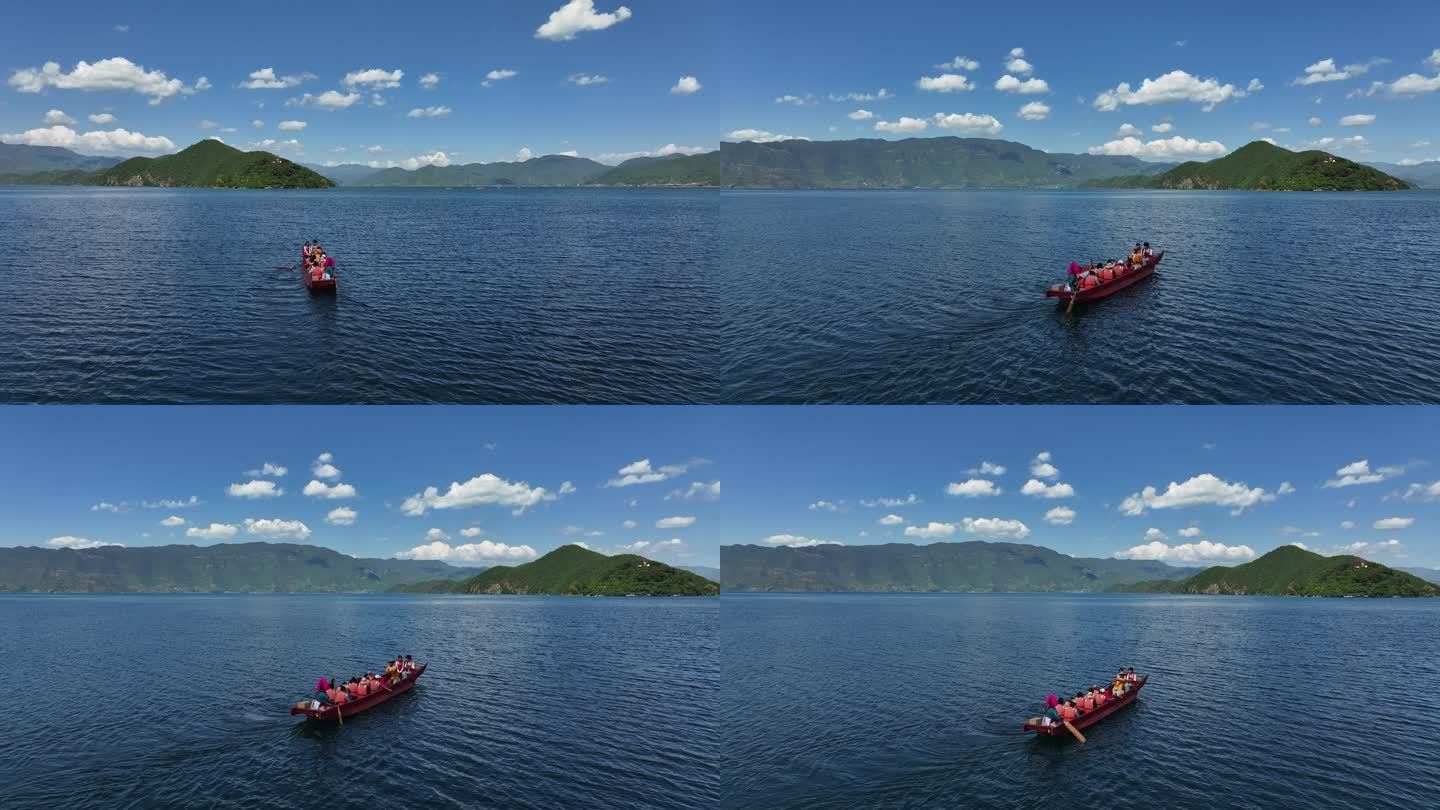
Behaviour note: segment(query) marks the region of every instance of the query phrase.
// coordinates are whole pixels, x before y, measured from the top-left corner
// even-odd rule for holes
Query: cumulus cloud
[[[638,524],[635,520],[627,519],[622,522],[622,527],[626,529],[632,529],[636,528]]]
[[[976,467],[965,470],[966,473],[973,476],[988,476],[992,475],[997,476],[1004,475],[1008,469],[1004,466],[987,461],[983,461]]]
[[[1157,528],[1148,528],[1143,538],[1147,541],[1164,540],[1169,540],[1167,533]]]
[[[972,71],[976,70],[981,66],[978,61],[962,56],[957,56],[949,62],[937,64],[935,68],[939,70],[961,70]]]
[[[1285,495],[1294,493],[1296,489],[1289,481],[1282,481],[1277,489],[1277,495]]]
[[[418,79],[418,84],[422,89],[431,90],[437,87],[442,78],[434,72],[425,74]]]
[[[174,527],[187,524],[185,519],[178,516],[170,516],[160,521],[160,525],[168,527]]]
[[[687,528],[691,526],[696,522],[697,518],[690,516],[673,516],[660,519],[656,521],[655,527],[661,529],[666,529]]]
[[[889,508],[912,505],[923,502],[915,494],[911,493],[906,498],[890,498],[862,499],[860,502],[862,506],[870,508],[882,507]]]
[[[99,130],[80,133],[63,124],[43,128],[38,128],[19,133],[0,134],[0,141],[37,146],[58,146],[84,153],[111,154],[162,154],[176,151],[177,147],[168,137],[150,136],[120,128],[107,131]]]
[[[619,546],[616,550],[627,553],[654,555],[662,553],[682,551],[686,546],[680,538],[673,538],[668,540],[658,541],[652,541],[642,540]]]
[[[1025,120],[1034,121],[1046,120],[1051,110],[1049,106],[1041,102],[1036,101],[1028,103],[1022,106],[1017,113],[1019,117]]]
[[[273,68],[268,67],[250,72],[248,80],[241,82],[239,86],[244,89],[282,89],[296,86],[309,79],[316,78],[313,74],[278,76]]]
[[[390,89],[399,87],[404,74],[402,70],[396,69],[391,71],[375,68],[348,72],[342,80],[343,84],[351,88],[362,87],[372,90]]]
[[[772,133],[764,130],[750,128],[735,130],[727,134],[726,139],[735,142],[746,142],[765,143],[789,140],[810,140],[806,137]]]
[[[265,462],[260,468],[249,470],[245,474],[254,478],[269,476],[282,477],[288,473],[288,468],[280,465],[269,462]]]
[[[1030,470],[1031,475],[1041,478],[1057,478],[1060,474],[1059,469],[1052,464],[1052,454],[1048,451],[1042,451],[1031,461]]]
[[[1070,525],[1073,521],[1076,515],[1076,511],[1068,507],[1061,506],[1050,509],[1046,512],[1044,518],[1047,522],[1053,525]]]
[[[902,524],[906,522],[902,516],[894,514],[888,514],[877,520],[877,524],[889,526]]]
[[[356,497],[358,493],[352,484],[339,483],[328,485],[318,480],[313,479],[302,489],[303,495],[327,499],[344,499]]]
[[[1158,134],[1167,134],[1175,129],[1172,123],[1166,122],[1162,122],[1152,126],[1151,131]]]
[[[608,77],[598,74],[589,75],[582,73],[578,73],[567,76],[567,81],[578,86],[588,86],[598,84],[608,83]]]
[[[256,479],[248,482],[231,484],[227,489],[227,494],[233,497],[248,498],[252,499],[282,496],[285,491],[278,487],[274,481]]]
[[[566,41],[573,40],[577,34],[587,31],[600,31],[611,27],[630,18],[633,13],[625,6],[619,6],[612,12],[596,12],[594,0],[570,0],[565,5],[551,13],[547,21],[536,29],[534,37],[555,41]]]
[[[1395,539],[1373,542],[1356,542],[1339,547],[1335,550],[1341,553],[1357,554],[1376,554],[1387,553],[1400,557],[1405,556],[1402,543]]]
[[[302,541],[310,537],[311,531],[302,521],[296,520],[266,519],[258,519],[246,518],[243,523],[244,529],[247,534],[273,539],[278,539]]]
[[[1403,499],[1414,501],[1431,501],[1440,500],[1440,480],[1429,484],[1415,483],[1410,485],[1402,496]]]
[[[927,77],[923,76],[915,82],[917,88],[924,91],[947,93],[971,91],[976,87],[964,74],[945,73],[934,77]]]
[[[512,545],[486,540],[480,542],[452,546],[445,542],[438,540],[394,554],[397,559],[428,560],[465,563],[485,562],[499,560],[503,561],[526,560],[539,556],[534,548],[528,545]]]
[[[906,527],[904,531],[905,536],[930,539],[953,536],[958,529],[953,523],[931,522],[923,526],[915,525]]]
[[[1025,53],[1023,48],[1017,47],[1011,49],[1008,54],[1005,64],[1006,69],[1014,73],[1029,74],[1034,68],[1024,59]]]
[[[443,117],[447,116],[451,113],[451,109],[445,106],[432,106],[428,107],[411,109],[406,115],[407,118],[430,118]]]
[[[1128,155],[1144,159],[1164,159],[1182,157],[1211,157],[1225,154],[1229,149],[1223,144],[1216,141],[1204,141],[1176,136],[1166,139],[1156,139],[1146,142],[1134,137],[1128,137],[1107,142],[1099,146],[1092,146],[1087,150],[1089,154]]]
[[[141,505],[145,508],[153,509],[160,508],[170,509],[187,508],[197,506],[203,503],[197,496],[193,495],[186,499],[163,499],[155,501],[142,501]]]
[[[1120,510],[1125,515],[1139,515],[1150,509],[1186,508],[1205,505],[1232,507],[1232,514],[1238,514],[1247,508],[1262,502],[1274,500],[1276,496],[1259,487],[1251,488],[1245,484],[1227,482],[1210,473],[1204,473],[1193,477],[1182,483],[1172,482],[1162,494],[1152,486],[1146,486],[1141,492],[1130,495],[1121,503]]]
[[[462,528],[459,533],[464,537],[475,537],[481,535],[484,531],[479,527],[473,527]]]
[[[324,520],[331,525],[344,526],[352,525],[358,517],[358,512],[351,508],[342,506],[329,511]]]
[[[976,536],[1017,542],[1028,537],[1030,532],[1026,524],[1018,520],[994,518],[973,518],[967,517],[962,519],[960,526],[966,533]]]
[[[89,114],[87,118],[90,122],[101,125],[110,124],[117,120],[116,116],[107,112]]]
[[[1228,83],[1224,84],[1213,78],[1201,79],[1182,70],[1175,70],[1153,79],[1144,79],[1138,89],[1133,89],[1129,83],[1122,82],[1114,88],[1100,93],[1093,101],[1094,109],[1105,112],[1113,112],[1123,105],[1149,105],[1182,102],[1200,103],[1207,112],[1227,100],[1244,97],[1248,93]]]
[[[852,92],[844,94],[837,94],[831,93],[828,97],[831,101],[838,102],[864,102],[891,99],[895,97],[893,93],[882,87],[878,92],[873,93],[863,92]]]
[[[767,544],[797,548],[825,545],[844,545],[836,541],[789,534],[777,534],[764,538]]]
[[[975,478],[962,482],[950,482],[946,488],[946,494],[954,496],[976,497],[1001,495],[1002,490],[993,481]]]
[[[1345,80],[1364,74],[1372,67],[1389,63],[1387,59],[1373,59],[1365,63],[1350,64],[1339,68],[1333,58],[1326,58],[1310,65],[1305,68],[1302,76],[1296,78],[1292,83],[1301,86]]]
[[[52,125],[57,124],[67,125],[76,123],[75,119],[58,109],[52,109],[46,112],[43,119],[44,123]]]
[[[1202,535],[1202,530],[1197,527],[1187,527],[1178,531],[1178,534],[1183,537],[1196,537]]]
[[[1028,480],[1021,490],[1021,494],[1029,496],[1049,499],[1073,497],[1075,492],[1071,484],[1058,482],[1050,485],[1034,478]]]
[[[679,78],[675,84],[670,88],[669,93],[677,95],[689,95],[698,92],[703,86],[696,77],[687,75]]]
[[[1367,460],[1363,459],[1339,468],[1335,473],[1336,477],[1327,481],[1323,486],[1327,488],[1337,488],[1381,482],[1404,472],[1404,466],[1385,466],[1371,470]]]
[[[846,115],[849,119],[857,121],[871,120],[875,117],[873,112],[862,109],[858,109]]]
[[[843,500],[838,502],[833,502],[822,499],[808,505],[808,509],[813,510],[843,511],[845,507],[845,503]]]
[[[1342,117],[1339,121],[1339,126],[1344,127],[1368,126],[1375,122],[1377,116],[1373,114],[1350,114]]]
[[[901,117],[897,122],[879,121],[874,125],[874,129],[878,131],[900,134],[906,134],[924,131],[928,126],[928,122],[923,119],[918,119],[907,117]]]
[[[94,540],[82,537],[72,536],[53,537],[46,541],[48,545],[60,548],[80,550],[109,546],[122,547],[124,544]]]
[[[192,527],[186,530],[186,536],[204,540],[226,540],[234,538],[240,529],[236,526],[229,524],[212,523],[207,527]]]
[[[279,123],[276,127],[281,131],[303,131],[307,126],[307,122],[298,120],[286,120]]]
[[[128,511],[128,505],[123,502],[118,504],[102,501],[91,506],[89,511],[106,511],[114,513],[118,513]]]
[[[295,107],[302,107],[311,106],[328,111],[334,111],[351,107],[361,99],[361,94],[357,92],[341,93],[331,89],[317,95],[306,93],[300,97],[288,99],[284,106]]]
[[[1136,136],[1143,135],[1142,130],[1128,122],[1123,124],[1117,129],[1116,134],[1123,137]]]
[[[1396,97],[1411,97],[1433,93],[1440,89],[1440,73],[1433,77],[1412,73],[1390,82],[1374,82],[1365,95],[1374,95],[1378,93]]]
[[[657,468],[652,466],[649,458],[644,458],[620,468],[617,472],[618,477],[610,479],[604,486],[609,487],[622,487],[662,481],[686,473],[689,464],[677,464],[663,465]]]
[[[401,168],[413,171],[423,166],[449,166],[451,162],[447,154],[442,151],[437,151],[432,153],[413,157],[398,161],[391,160],[387,161],[368,161],[365,165],[375,168]],[[370,147],[367,151],[374,153],[377,147]]]
[[[691,483],[686,490],[673,490],[665,496],[664,500],[680,499],[689,500],[714,501],[720,497],[721,491],[720,480],[710,482],[695,481]]]
[[[486,74],[486,79],[480,83],[482,87],[491,87],[493,82],[504,80],[518,75],[518,71],[511,69],[493,69]]]
[[[1218,562],[1235,562],[1252,559],[1255,555],[1254,549],[1246,545],[1227,545],[1206,540],[1196,542],[1172,545],[1159,541],[1154,541],[1132,547],[1123,551],[1117,551],[1113,556],[1124,559],[1151,560],[1175,563]]]
[[[181,80],[168,78],[162,70],[149,70],[122,57],[115,57],[92,63],[79,60],[71,72],[65,73],[57,62],[46,62],[42,67],[16,70],[9,79],[9,85],[21,93],[38,93],[49,87],[87,91],[128,91],[151,97],[150,105],[155,105],[166,99],[182,93],[191,93],[210,86],[207,80],[204,87],[187,88]]]
[[[1003,125],[993,115],[968,113],[954,114],[936,113],[931,120],[939,128],[971,134],[998,135],[1003,129]],[[902,117],[902,121],[909,120]]]
[[[521,514],[529,508],[544,501],[554,500],[558,496],[542,487],[532,487],[525,482],[511,482],[490,473],[486,473],[462,482],[452,482],[443,494],[434,485],[404,501],[401,507],[403,513],[410,516],[420,516],[433,509],[471,508],[488,505],[506,506],[513,507],[513,514]]]
[[[1392,530],[1408,528],[1414,524],[1415,519],[1406,517],[1393,517],[1377,520],[1372,524],[1373,528],[1379,530]]]
[[[1021,94],[1040,94],[1049,92],[1048,83],[1042,79],[1032,78],[1022,80],[1010,74],[1005,74],[995,82],[994,86],[996,90]]]

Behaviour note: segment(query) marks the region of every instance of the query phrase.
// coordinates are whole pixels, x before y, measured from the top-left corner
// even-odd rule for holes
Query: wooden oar
[[[1062,720],[1063,724],[1068,731],[1078,739],[1080,743],[1084,744],[1086,742],[1086,738],[1067,720]]]
[[[1066,311],[1067,315],[1072,311],[1080,290],[1079,277],[1077,276],[1072,286],[1071,298]]]

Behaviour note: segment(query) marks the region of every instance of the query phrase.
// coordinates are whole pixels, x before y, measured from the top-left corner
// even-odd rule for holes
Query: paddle
[[[1072,311],[1080,291],[1080,277],[1076,275],[1072,288],[1071,298],[1067,307],[1066,314],[1068,315]]]
[[[1086,742],[1086,738],[1067,720],[1062,720],[1062,723],[1068,731],[1078,739],[1080,743],[1084,744]]]

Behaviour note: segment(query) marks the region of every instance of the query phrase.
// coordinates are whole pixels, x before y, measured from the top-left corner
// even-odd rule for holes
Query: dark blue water
[[[721,805],[728,808],[970,807],[1375,808],[1433,807],[1440,792],[1440,741],[1432,731],[1440,676],[1440,600],[1044,595],[726,595],[723,600]],[[1038,713],[1046,693],[1092,686],[1124,664],[1151,675],[1135,703],[1086,730],[1088,744],[1038,739],[1018,731],[1025,719]]]
[[[716,399],[714,330],[713,241],[717,192],[688,190],[338,190],[278,192],[212,190],[0,188],[0,401],[11,402],[698,402]],[[340,264],[339,296],[311,298],[295,273],[276,269],[294,264],[302,241],[318,237]]]
[[[1211,192],[775,192],[722,192],[719,230],[724,357],[722,396],[731,402],[972,403],[1387,403],[1440,401],[1440,330],[1434,327],[1440,279],[1440,192],[1350,194]],[[1142,239],[1168,252],[1156,277],[1068,316],[1042,293],[1063,277],[1068,261],[1112,258]]]
[[[718,599],[590,599],[553,597],[117,596],[2,596],[0,604],[0,660],[11,662],[12,687],[3,701],[7,732],[0,760],[0,808],[270,807],[275,808],[396,807],[632,807],[713,808],[717,802]],[[407,651],[430,665],[413,689],[335,727],[288,716],[288,706],[311,691],[318,676],[357,674]]]

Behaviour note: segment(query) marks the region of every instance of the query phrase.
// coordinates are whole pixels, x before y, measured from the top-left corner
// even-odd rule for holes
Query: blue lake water
[[[723,599],[721,806],[779,808],[932,807],[1431,808],[1440,792],[1440,743],[1432,729],[1440,677],[1440,600],[1072,595],[727,595]],[[1086,730],[1087,744],[1036,738],[1019,732],[1024,719],[1039,713],[1045,694],[1093,686],[1124,665],[1151,676],[1135,703]]]
[[[718,794],[718,599],[593,599],[546,597],[208,596],[0,596],[0,655],[26,683],[4,700],[8,733],[0,766],[0,808],[277,807],[617,807],[714,808]],[[319,676],[350,677],[405,652],[430,665],[413,689],[337,726],[309,723],[288,714],[289,705],[309,694]]]
[[[971,403],[1387,403],[1440,401],[1440,329],[1435,328],[1435,298],[1440,279],[1440,193],[1063,192],[728,191],[721,194],[719,229],[723,346],[722,397],[730,402]],[[1115,258],[1138,240],[1167,252],[1156,277],[1067,315],[1043,291],[1064,278],[1068,262]]]
[[[0,402],[465,402],[698,402],[716,399],[714,329],[713,244],[717,192],[684,190],[535,190],[351,189],[281,192],[169,189],[0,188]],[[339,295],[312,298],[292,271],[302,241],[319,238],[339,264]]]

